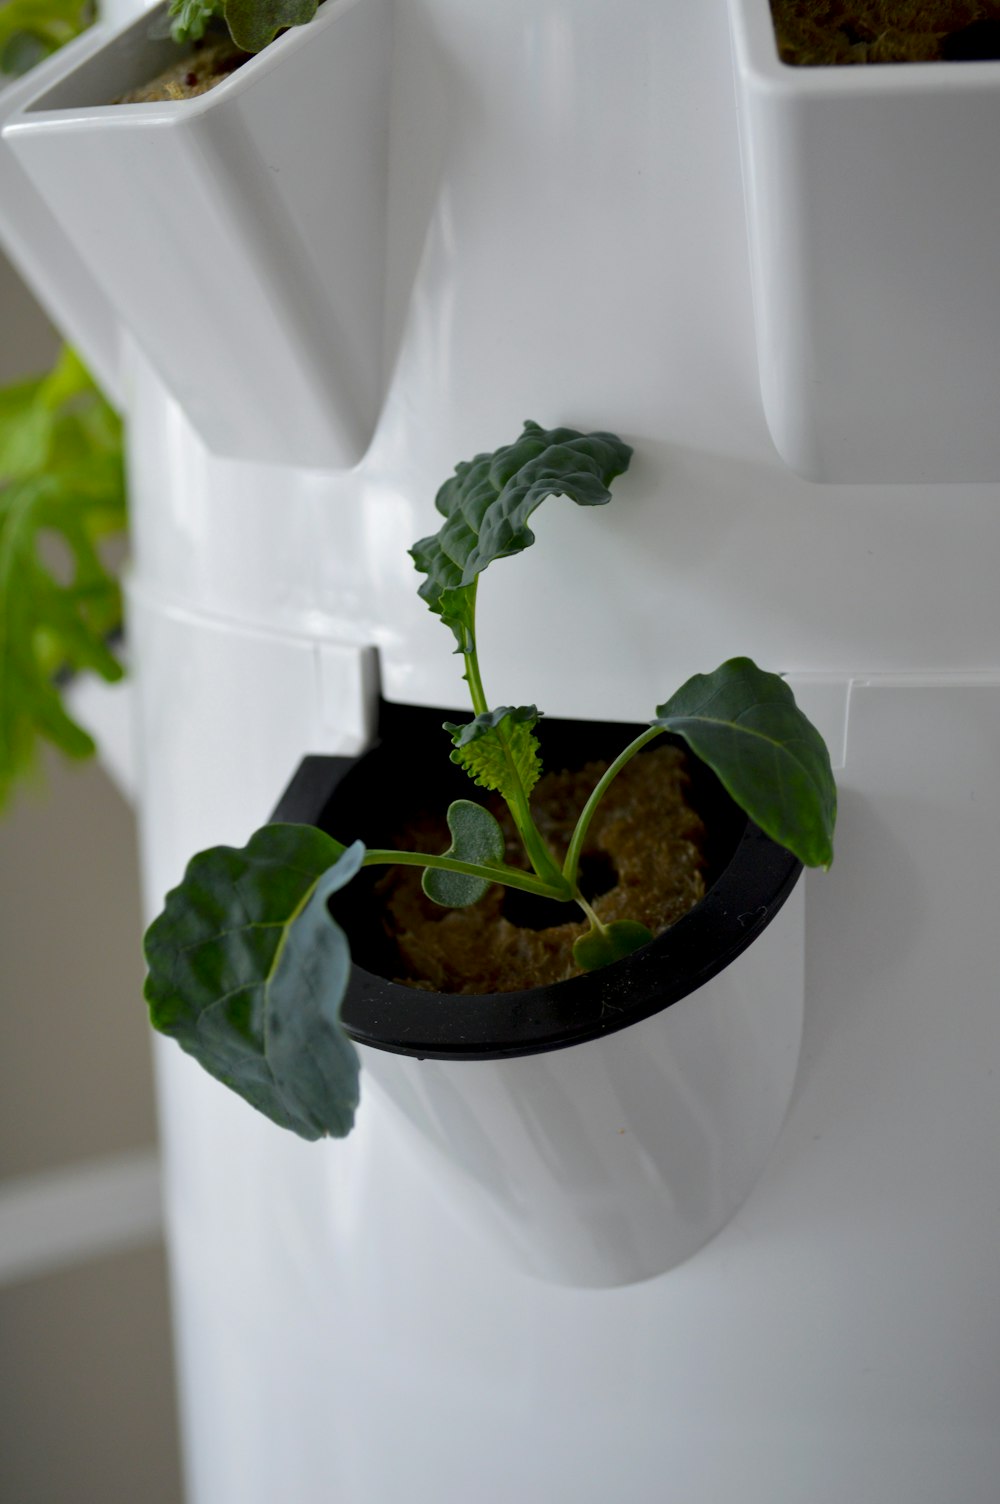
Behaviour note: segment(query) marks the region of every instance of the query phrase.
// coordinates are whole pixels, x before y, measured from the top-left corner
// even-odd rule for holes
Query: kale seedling
[[[545,497],[559,494],[585,506],[606,504],[611,483],[630,465],[631,449],[612,434],[543,429],[529,422],[517,442],[459,466],[435,499],[444,524],[410,551],[418,570],[426,576],[419,594],[456,636],[475,717],[465,725],[446,724],[454,759],[483,788],[498,791],[507,803],[531,867],[530,873],[505,864],[505,838],[494,816],[474,801],[458,800],[447,811],[452,844],[444,854],[349,847],[311,826],[271,824],[258,831],[244,849],[219,847],[196,856],[146,936],[147,996],[154,1027],[173,1037],[209,1071],[275,1121],[309,1139],[349,1132],[358,1098],[358,1061],[339,1019],[351,963],[347,938],[329,913],[328,901],[365,866],[396,864],[422,866],[424,890],[436,903],[457,908],[474,903],[496,882],[559,902],[576,901],[590,925],[573,949],[578,966],[589,971],[624,957],[653,938],[643,925],[626,920],[603,925],[579,889],[578,870],[587,830],[604,793],[628,760],[664,731],[682,738],[757,825],[810,866],[829,866],[837,797],[826,747],[782,680],[740,657],[689,680],[607,768],[586,803],[562,861],[546,844],[531,813],[530,794],[541,772],[534,706],[489,708],[480,670],[475,627],[478,578],[492,562],[519,553],[534,541],[527,520]]]
[[[168,15],[170,34],[177,43],[184,44],[200,40],[216,22],[223,22],[235,44],[246,52],[255,53],[262,50],[282,31],[289,27],[305,24],[313,18],[318,7],[318,0],[170,0]]]

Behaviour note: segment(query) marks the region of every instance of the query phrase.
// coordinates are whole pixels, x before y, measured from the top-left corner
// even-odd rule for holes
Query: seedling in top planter
[[[236,45],[248,53],[254,53],[263,49],[284,29],[306,23],[313,18],[318,7],[318,0],[171,0],[168,11],[171,35],[179,44],[201,40],[208,31],[223,22]]]
[[[318,8],[318,0],[170,0],[169,6],[150,23],[149,34],[158,39],[169,37],[178,45],[176,60],[150,79],[116,98],[115,103],[124,104],[195,98],[218,85],[288,28],[303,25],[313,19]]]
[[[535,706],[490,707],[480,671],[476,626],[478,578],[491,563],[521,552],[534,540],[527,521],[546,496],[562,495],[585,507],[608,503],[611,483],[630,465],[631,449],[613,434],[551,430],[529,422],[517,442],[459,466],[436,496],[444,524],[410,551],[424,577],[419,594],[454,634],[475,716],[464,725],[445,724],[453,744],[451,756],[479,786],[502,795],[522,843],[529,870],[507,864],[504,833],[494,815],[474,800],[456,800],[446,814],[453,842],[444,854],[347,846],[311,825],[270,824],[254,834],[244,849],[218,847],[196,856],[146,936],[147,996],[153,1024],[274,1121],[310,1139],[350,1132],[358,1096],[357,1056],[339,1021],[351,963],[347,937],[328,911],[329,900],[365,867],[395,864],[422,867],[425,893],[448,908],[473,905],[497,882],[554,903],[577,903],[589,926],[573,947],[578,967],[591,971],[623,958],[653,939],[647,926],[630,919],[603,924],[580,888],[580,860],[589,826],[607,790],[629,760],[664,732],[681,738],[757,825],[809,866],[829,866],[837,797],[826,746],[781,679],[738,657],[686,682],[599,777],[561,858],[546,842],[531,812],[531,795],[541,771]]]

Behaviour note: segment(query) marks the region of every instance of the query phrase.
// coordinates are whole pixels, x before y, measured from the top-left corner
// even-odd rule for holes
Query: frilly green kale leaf
[[[610,500],[609,484],[628,468],[633,450],[610,432],[583,434],[568,428],[545,430],[530,420],[517,442],[458,465],[455,475],[440,488],[434,504],[445,520],[437,534],[418,541],[410,551],[417,569],[428,576],[418,593],[454,632],[462,652],[472,651],[474,588],[479,575],[494,560],[518,554],[535,540],[526,521],[547,496],[563,494],[581,506],[603,505]]]
[[[93,751],[92,739],[68,715],[59,696],[58,675],[88,668],[109,682],[121,678],[122,667],[106,643],[122,623],[119,584],[101,557],[101,545],[126,526],[126,510],[120,422],[73,353],[65,350],[50,375],[0,391],[0,808],[16,780],[34,768],[40,739],[47,739],[71,757],[85,757]]]
[[[541,773],[538,741],[532,733],[540,718],[536,706],[510,707],[502,706],[480,715],[465,725],[445,723],[443,729],[451,734],[454,744],[451,760],[464,768],[477,785],[492,791],[499,791],[509,802],[515,797],[511,780],[517,777],[525,795],[530,794]]]

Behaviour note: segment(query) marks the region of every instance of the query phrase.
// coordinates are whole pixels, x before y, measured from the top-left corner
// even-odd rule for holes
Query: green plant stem
[[[471,647],[463,653],[465,668],[465,677],[468,684],[475,715],[485,714],[489,710],[478,662],[475,633],[475,611],[478,580],[472,586],[469,599],[469,610]]]
[[[662,734],[663,728],[653,726],[646,729],[618,755],[601,777],[587,801],[574,830],[562,869],[564,879],[570,884],[575,896],[578,885],[578,870],[582,850],[591,821],[604,796],[614,779],[631,758],[656,737]]]
[[[428,867],[463,874],[500,884],[557,901],[565,901],[572,896],[560,873],[558,884],[548,883],[539,877],[505,865],[488,866],[467,862],[460,859],[423,853],[382,849],[367,850],[362,866],[393,865]]]
[[[501,726],[498,735],[509,771],[512,797],[505,799],[534,871],[553,893],[566,901],[573,896],[571,887],[567,885],[558,863],[548,847],[531,814],[529,801],[510,751],[507,735]],[[471,649],[463,654],[465,665],[465,677],[469,687],[475,715],[488,714],[489,706],[482,681],[475,641],[474,620],[475,596],[473,592],[470,614],[473,623]]]
[[[606,928],[592,907],[580,891],[576,889],[573,894],[573,899],[582,909],[590,925],[592,931],[602,934],[606,934]]]
[[[528,799],[519,780],[514,783],[514,799],[507,802],[531,864],[539,878],[566,900],[573,897],[573,885],[567,882],[557,861],[550,851],[530,812]],[[504,743],[508,764],[512,766],[512,761]]]

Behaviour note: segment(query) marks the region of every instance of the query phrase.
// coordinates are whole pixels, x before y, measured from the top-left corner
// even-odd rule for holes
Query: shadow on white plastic
[[[730,1221],[762,1172],[789,1105],[797,1067],[803,1015],[804,884],[799,884],[776,919],[738,959],[710,983],[645,1021],[600,1039],[538,1055],[495,1061],[418,1060],[361,1046],[365,1073],[399,1109],[425,1148],[429,1175],[448,1178],[458,1214],[481,1230],[525,1272],[565,1286],[619,1286],[661,1274],[694,1254]]]

